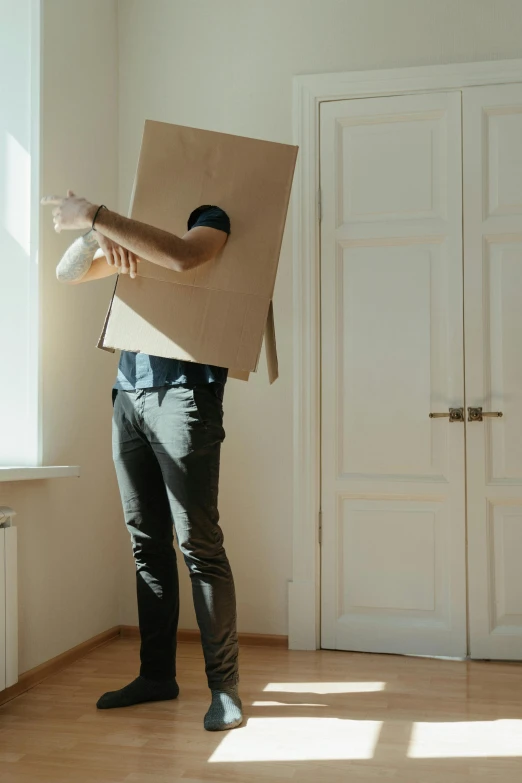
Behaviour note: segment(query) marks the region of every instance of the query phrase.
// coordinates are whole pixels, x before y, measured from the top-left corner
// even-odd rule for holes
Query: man
[[[175,699],[179,692],[176,677],[176,639],[179,611],[178,573],[173,542],[173,528],[190,573],[195,608],[203,646],[207,678],[213,699],[203,722],[209,732],[235,728],[242,723],[242,707],[238,692],[238,652],[234,582],[224,547],[217,506],[220,450],[224,438],[222,402],[227,369],[123,351],[113,392],[113,455],[126,523],[131,536],[137,576],[137,596],[141,641],[139,677],[122,689],[104,694],[96,705],[102,710],[144,702]],[[225,244],[231,229],[227,214],[215,206],[201,206],[190,215],[187,234],[181,237],[125,217],[68,192],[67,198],[47,197],[41,203],[52,205],[55,230],[90,229],[70,246],[57,267],[57,278],[64,283],[83,283],[117,273],[135,277],[140,258],[181,273],[214,259]]]

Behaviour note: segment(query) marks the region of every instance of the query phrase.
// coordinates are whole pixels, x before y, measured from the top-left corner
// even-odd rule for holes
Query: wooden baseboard
[[[288,649],[288,636],[280,635],[259,634],[251,633],[239,633],[238,636],[240,645],[247,646],[275,647]]]
[[[42,664],[22,674],[16,684],[0,692],[0,706],[32,688],[46,678],[62,670],[74,662],[84,657],[95,649],[116,639],[121,635],[121,627],[117,626],[86,641]]]
[[[22,674],[16,684],[0,692],[0,706],[29,690],[48,677],[60,671],[88,654],[95,649],[120,637],[127,638],[139,639],[139,627],[123,625],[117,626],[90,639],[52,659]],[[245,646],[288,648],[288,636],[245,633],[238,634],[240,645]],[[178,630],[178,640],[181,642],[200,643],[200,630]]]
[[[249,633],[238,633],[239,645],[246,646],[276,647],[288,649],[288,637],[281,635],[272,635]],[[185,630],[179,629],[177,637],[179,642],[200,643],[200,634],[199,630]],[[121,626],[121,636],[125,638],[139,639],[139,628],[135,626]]]
[[[140,634],[138,626],[122,625],[120,628],[120,633],[121,637],[125,638],[134,639],[140,639]]]

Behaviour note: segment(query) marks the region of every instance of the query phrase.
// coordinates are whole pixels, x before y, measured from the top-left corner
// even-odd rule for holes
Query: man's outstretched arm
[[[227,234],[214,228],[199,226],[192,229],[182,237],[178,237],[168,232],[122,216],[105,208],[98,207],[68,191],[67,198],[49,197],[42,200],[43,204],[54,206],[53,215],[55,228],[58,232],[69,229],[90,229],[96,215],[95,226],[97,231],[138,257],[175,271],[186,271],[207,262],[216,256],[227,241]]]
[[[96,220],[96,230],[115,242],[121,244],[139,258],[175,271],[186,271],[198,266],[216,257],[225,244],[228,236],[225,232],[210,227],[198,226],[193,228],[181,237],[132,219],[127,218],[106,209],[101,209]]]

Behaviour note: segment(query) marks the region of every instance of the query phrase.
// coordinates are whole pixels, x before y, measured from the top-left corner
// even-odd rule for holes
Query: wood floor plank
[[[139,662],[138,642],[132,638],[120,638],[56,673],[0,709],[0,780],[4,783],[265,783],[342,783],[356,781],[390,781],[394,783],[516,783],[522,779],[522,665],[507,663],[456,662],[383,655],[368,655],[325,651],[311,652],[244,646],[241,651],[241,691],[246,713],[244,726],[232,732],[214,734],[203,731],[202,719],[209,702],[200,645],[193,643],[179,644],[178,675],[181,691],[177,701],[140,705],[123,710],[97,711],[94,704],[101,693],[124,685],[135,676]]]

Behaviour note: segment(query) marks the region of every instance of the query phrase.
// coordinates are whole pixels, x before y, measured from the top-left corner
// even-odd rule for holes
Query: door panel
[[[472,658],[522,659],[522,255],[522,85],[466,89],[463,100],[464,122],[464,172],[466,385],[468,406],[481,407],[486,411],[503,413],[503,418],[489,418],[469,424],[467,440],[468,500],[468,543],[470,650]]]
[[[338,472],[348,479],[362,473],[380,477],[429,479],[435,477],[446,481],[448,470],[447,432],[444,427],[431,426],[427,414],[428,408],[446,404],[448,370],[448,324],[436,314],[443,312],[449,283],[448,248],[442,237],[437,243],[406,239],[397,244],[369,242],[364,246],[340,247],[337,312],[338,320],[336,327],[341,341],[337,364],[343,380],[338,395],[339,449]]]
[[[326,103],[321,107],[321,181],[323,212],[321,231],[322,348],[322,646],[337,649],[461,656],[466,655],[465,575],[464,424],[429,418],[430,411],[444,412],[464,404],[463,355],[461,93],[434,94]]]

